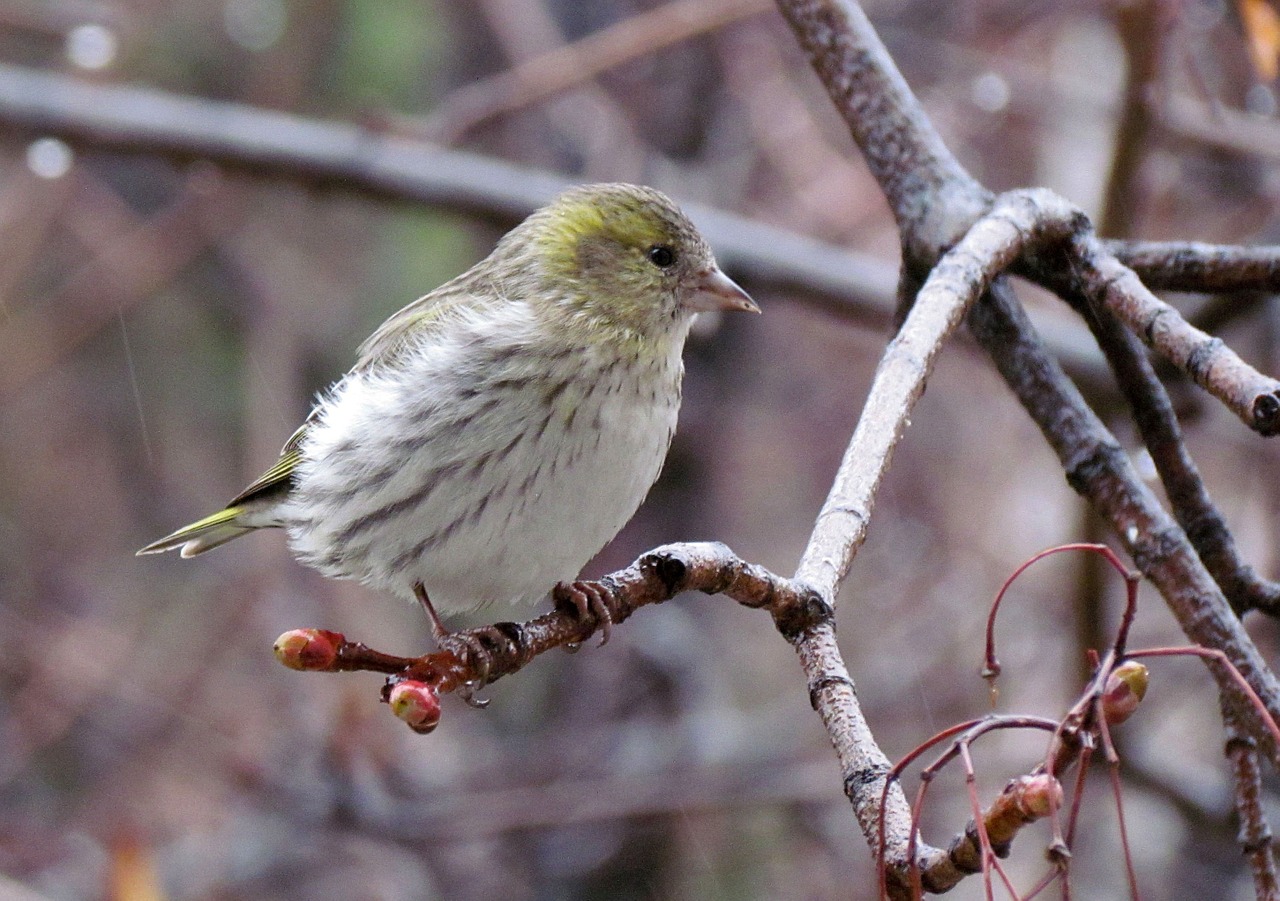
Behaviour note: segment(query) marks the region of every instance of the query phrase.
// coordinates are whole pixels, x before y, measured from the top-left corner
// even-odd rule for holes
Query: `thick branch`
[[[1047,192],[1029,191],[1006,194],[933,269],[901,329],[883,355],[859,421],[795,575],[795,583],[813,587],[821,598],[834,606],[837,591],[867,533],[877,491],[893,451],[907,428],[912,407],[920,396],[937,354],[968,308],[995,276],[1009,266],[1032,242],[1063,242],[1081,225],[1076,211]],[[885,812],[885,857],[895,880],[905,878],[910,862],[907,858],[910,816],[899,786],[883,791],[889,763],[865,724],[853,686],[835,644],[834,627],[825,622],[794,641],[807,675],[814,703],[837,750],[846,789],[870,846],[877,850],[881,826],[880,798],[887,797],[891,810]],[[945,853],[928,847],[918,853],[922,870],[936,870]]]
[[[1117,382],[1133,411],[1136,422],[1158,472],[1174,514],[1204,564],[1238,614],[1255,608],[1276,616],[1280,611],[1280,585],[1263,580],[1240,556],[1233,537],[1222,514],[1213,501],[1187,448],[1171,401],[1141,344],[1108,310],[1090,307],[1081,297],[1076,302],[1087,309],[1086,318],[1115,373]]]
[[[213,101],[144,88],[99,84],[0,62],[0,123],[34,133],[51,134],[96,147],[166,156],[181,160],[203,159],[250,172],[471,213],[513,224],[573,183],[562,176],[463,151],[443,149],[416,138],[399,136],[378,127],[320,120],[238,104]],[[784,291],[799,290],[820,306],[865,320],[886,322],[892,308],[897,274],[895,268],[871,257],[798,234],[701,205],[683,203],[726,267],[742,278]]]
[[[415,138],[391,136],[376,127],[322,121],[280,112],[139,88],[90,83],[63,75],[0,63],[0,123],[34,133],[54,134],[95,147],[165,156],[181,160],[206,159],[242,171],[471,213],[513,224],[571,184],[570,180],[548,171],[524,169],[491,157],[440,148]],[[885,327],[893,315],[898,273],[895,266],[832,244],[709,207],[684,203],[727,270],[751,285],[791,295],[826,312],[875,328]],[[1075,374],[1101,386],[1107,376],[1084,330],[1056,328],[1051,335],[1053,353]]]
[[[856,429],[796,573],[797,580],[814,586],[823,597],[832,600],[865,537],[878,486],[888,467],[892,451],[906,430],[911,410],[922,391],[938,351],[960,321],[969,305],[985,290],[987,285],[1025,251],[1028,243],[1067,239],[1080,225],[1079,213],[1048,191],[1024,191],[1001,196],[992,209],[933,269],[900,331],[885,350]]]
[[[903,236],[904,255],[909,266],[926,266],[937,259],[942,250],[953,245],[987,206],[991,195],[970,177],[943,142],[860,7],[851,0],[778,0],[778,4],[885,194]]]

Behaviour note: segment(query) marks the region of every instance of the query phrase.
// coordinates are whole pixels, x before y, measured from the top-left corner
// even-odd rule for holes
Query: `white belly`
[[[284,515],[296,554],[329,576],[348,578],[411,597],[413,584],[422,582],[437,609],[446,614],[487,605],[537,601],[558,581],[575,578],[583,565],[630,519],[660,471],[676,424],[682,368],[679,340],[655,363],[611,362],[590,347],[563,354],[553,378],[531,374],[527,357],[504,351],[487,360],[465,341],[421,355],[398,379],[350,377],[336,389],[303,445],[304,460]]]

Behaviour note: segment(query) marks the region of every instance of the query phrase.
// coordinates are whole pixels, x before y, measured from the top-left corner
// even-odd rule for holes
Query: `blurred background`
[[[285,628],[321,626],[402,655],[431,647],[421,611],[353,585],[325,581],[291,561],[282,534],[262,534],[195,560],[132,556],[138,546],[222,505],[268,465],[321,389],[350,366],[356,346],[386,315],[477,261],[513,221],[510,210],[416,203],[366,190],[59,137],[0,117],[0,898],[54,901],[218,899],[837,899],[874,897],[874,865],[842,793],[836,763],[791,650],[763,615],[699,594],[640,612],[603,648],[549,656],[487,689],[484,712],[449,698],[437,733],[416,737],[379,705],[376,675],[298,675],[275,663],[270,644]],[[898,240],[885,204],[783,22],[764,0],[452,0],[0,0],[0,87],[30,69],[92,83],[144,87],[143,110],[172,95],[285,111],[484,155],[571,181],[628,180],[840,247],[871,275],[848,297],[752,274],[750,244],[723,255],[766,314],[701,322],[690,347],[680,430],[661,480],[635,520],[587,570],[599,575],[668,540],[716,539],[783,575],[793,571],[852,428],[888,333]],[[865,6],[952,149],[992,189],[1045,184],[1085,207],[1108,235],[1251,243],[1277,242],[1280,140],[1265,3],[878,0]],[[991,704],[979,671],[985,613],[1002,580],[1025,558],[1054,543],[1104,537],[1067,486],[1052,454],[980,353],[962,337],[946,350],[899,450],[838,611],[841,642],[873,727],[891,758]],[[1253,897],[1237,845],[1215,693],[1198,662],[1158,662],[1145,706],[1120,732],[1132,853],[1147,898]],[[1106,646],[1123,592],[1118,578],[1066,554],[1036,565],[1016,586],[1001,615],[1001,710],[1058,718],[1083,685],[1086,648]],[[1248,560],[1274,577],[1280,450],[1174,379],[1190,445]],[[1095,769],[1085,793],[1072,880],[1079,897],[1120,897],[1126,884],[1105,770]],[[1265,296],[1173,300],[1265,372],[1280,373],[1280,309]],[[1128,447],[1134,435],[1081,326],[1048,297],[1022,294],[1076,378]],[[974,748],[985,798],[1044,754],[1042,735],[999,734]],[[968,817],[961,774],[947,770],[930,791],[925,838],[944,845]],[[1134,646],[1182,643],[1159,597],[1144,586]],[[1043,871],[1044,824],[1021,835],[1010,866],[1026,887]],[[1248,626],[1274,660],[1276,624],[1253,619]],[[981,880],[969,879],[953,896],[981,898]],[[520,194],[517,176],[485,190]]]

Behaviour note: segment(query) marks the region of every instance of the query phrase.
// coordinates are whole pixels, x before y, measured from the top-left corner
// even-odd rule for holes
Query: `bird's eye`
[[[668,268],[674,264],[676,259],[676,255],[673,249],[666,245],[660,245],[651,246],[647,252],[647,259],[656,266],[663,269]]]

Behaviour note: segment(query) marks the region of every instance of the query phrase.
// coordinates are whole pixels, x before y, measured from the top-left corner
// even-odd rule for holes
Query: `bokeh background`
[[[640,612],[603,648],[546,657],[486,690],[485,712],[449,699],[434,735],[414,736],[379,705],[376,675],[302,676],[276,664],[270,644],[287,627],[331,627],[386,651],[417,654],[431,645],[421,611],[354,586],[326,581],[292,562],[281,534],[261,534],[195,560],[132,556],[138,546],[221,505],[269,464],[318,391],[350,365],[356,345],[384,316],[480,259],[511,220],[186,160],[65,143],[0,120],[0,898],[54,901],[197,899],[826,899],[874,897],[874,870],[792,652],[763,615],[700,594]],[[452,0],[0,0],[0,61],[72,76],[382,128],[581,181],[629,180],[841,246],[893,282],[897,233],[882,199],[780,18],[763,0]],[[877,0],[866,8],[951,147],[993,189],[1045,184],[1084,206],[1111,235],[1253,243],[1277,241],[1280,131],[1269,73],[1251,62],[1240,10],[1265,4]],[[986,608],[1017,563],[1052,543],[1103,537],[1068,488],[1050,452],[979,352],[961,338],[945,352],[892,469],[839,609],[840,639],[872,724],[891,757],[991,704],[978,673]],[[602,574],[667,540],[716,539],[784,575],[793,570],[846,443],[889,329],[890,296],[874,286],[846,310],[796,283],[785,289],[737,273],[766,314],[702,322],[689,348],[682,423],[665,472],[639,515],[588,570]],[[1132,853],[1147,898],[1252,897],[1237,846],[1215,696],[1199,663],[1159,662],[1146,705],[1120,732]],[[1001,710],[1058,717],[1082,685],[1085,648],[1106,643],[1122,594],[1119,580],[1078,557],[1042,562],[1018,583],[1001,619]],[[1191,446],[1248,559],[1275,576],[1279,451],[1174,379]],[[1113,803],[1099,768],[1086,789],[1072,881],[1080,897],[1119,897],[1125,884]],[[1255,296],[1175,301],[1265,371],[1279,372],[1280,306]],[[1089,395],[1130,447],[1133,431],[1079,325],[1047,297],[1023,295]],[[1040,735],[990,737],[975,750],[980,785],[989,795],[1044,753]],[[607,28],[628,49],[595,78],[537,61]],[[962,778],[948,769],[931,790],[926,837],[944,844],[968,817]],[[1136,645],[1181,643],[1158,596],[1143,588]],[[1028,886],[1042,870],[1046,829],[1020,837],[1011,867]],[[1276,657],[1276,625],[1249,622],[1269,659]],[[525,63],[516,93],[492,77]],[[980,898],[979,879],[953,895]]]

